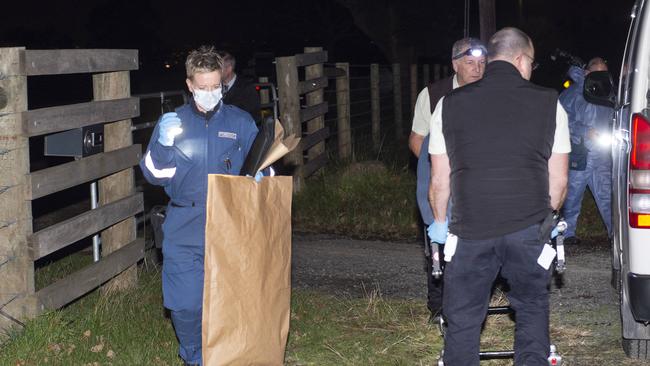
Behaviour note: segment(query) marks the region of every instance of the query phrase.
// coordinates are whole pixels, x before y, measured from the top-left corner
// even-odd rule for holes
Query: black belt
[[[197,204],[197,203],[193,201],[186,204],[180,204],[173,201],[172,201],[170,205],[173,207],[179,207],[177,208],[184,207],[203,207],[204,205]]]

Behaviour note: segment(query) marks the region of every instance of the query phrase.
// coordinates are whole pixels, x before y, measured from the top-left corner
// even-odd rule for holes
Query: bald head
[[[513,27],[508,27],[500,30],[491,37],[488,43],[488,55],[489,61],[496,60],[496,59],[507,60],[513,59],[523,52],[529,51],[533,48],[531,39],[522,31]]]
[[[529,80],[532,72],[532,66],[534,62],[534,49],[532,41],[528,35],[519,29],[512,27],[506,27],[495,33],[490,39],[487,46],[488,52],[488,62],[498,61],[497,60],[509,62],[519,70],[523,78]]]

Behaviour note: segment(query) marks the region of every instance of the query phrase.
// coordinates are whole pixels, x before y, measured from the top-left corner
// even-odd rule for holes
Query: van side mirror
[[[613,80],[611,74],[606,71],[595,71],[586,75],[584,85],[583,94],[586,101],[590,103],[615,108],[616,94]]]

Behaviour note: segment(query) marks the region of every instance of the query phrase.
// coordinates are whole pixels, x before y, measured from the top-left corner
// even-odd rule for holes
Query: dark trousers
[[[515,345],[515,365],[548,365],[549,343],[549,285],[551,270],[546,270],[536,263],[544,245],[538,239],[539,223],[525,229],[492,239],[478,240],[459,239],[456,252],[451,261],[446,264],[444,279],[445,289],[443,296],[443,313],[448,325],[445,337],[444,362],[446,366],[460,366],[479,365],[479,347],[481,327],[486,315],[491,295],[492,285],[499,271],[510,287],[507,296],[516,316]]]
[[[164,257],[162,275],[163,301],[164,306],[170,310],[172,323],[179,341],[179,355],[186,363],[202,365],[202,316],[204,269],[204,246],[200,243],[188,244],[169,241],[166,237],[162,252]]]

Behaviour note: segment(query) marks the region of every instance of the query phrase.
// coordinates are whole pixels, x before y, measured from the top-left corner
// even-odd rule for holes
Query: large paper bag
[[[292,178],[286,176],[264,177],[259,184],[249,177],[221,175],[208,175],[208,184],[202,336],[204,365],[282,365],[289,327],[290,305],[291,224]]]

